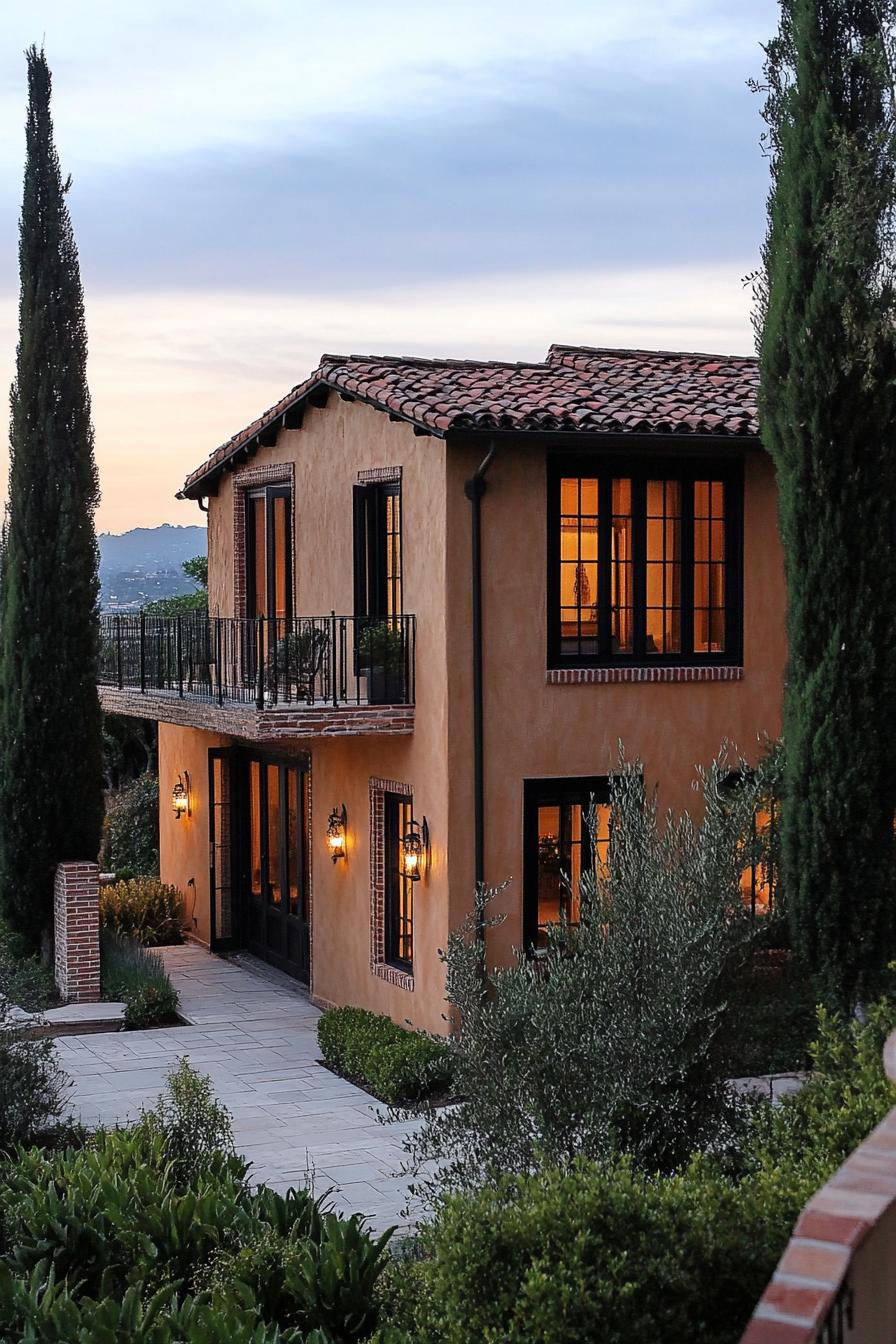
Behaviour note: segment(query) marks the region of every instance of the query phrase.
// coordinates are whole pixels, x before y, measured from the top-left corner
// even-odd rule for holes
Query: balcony
[[[178,617],[140,615],[102,615],[98,684],[106,711],[197,727],[253,740],[373,733],[409,733],[413,728],[416,617],[404,616],[379,620],[341,616],[240,619],[194,613]]]

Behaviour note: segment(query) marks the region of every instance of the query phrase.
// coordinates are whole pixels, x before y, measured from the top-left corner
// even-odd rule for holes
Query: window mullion
[[[646,634],[646,477],[642,475],[632,477],[632,540],[633,562],[633,632],[632,651],[634,659],[641,660],[645,657]]]
[[[612,585],[611,563],[612,547],[611,543],[612,525],[612,475],[600,474],[598,486],[598,507],[599,511],[598,532],[598,657],[603,660],[610,656],[612,646],[611,625],[611,607]]]
[[[690,659],[694,654],[694,586],[693,582],[694,540],[694,480],[691,476],[682,479],[681,536],[681,552],[682,566],[681,589],[682,610],[681,617],[681,633],[682,655]]]

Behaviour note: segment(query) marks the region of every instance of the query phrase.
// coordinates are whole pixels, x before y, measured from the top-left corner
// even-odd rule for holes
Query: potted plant
[[[405,698],[406,670],[406,641],[402,625],[385,620],[367,625],[361,632],[358,644],[359,663],[367,677],[369,703],[403,702]]]
[[[290,699],[303,699],[310,703],[314,701],[317,678],[325,659],[329,644],[329,636],[325,628],[310,623],[306,626],[289,632],[278,640],[271,649],[268,658],[268,674],[269,685],[276,686],[277,698]]]

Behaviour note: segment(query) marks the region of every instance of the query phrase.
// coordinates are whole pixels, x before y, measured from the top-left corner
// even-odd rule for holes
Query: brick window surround
[[[359,470],[357,474],[357,481],[359,485],[383,484],[401,482],[402,478],[402,466],[394,466]]]
[[[372,776],[370,780],[370,853],[371,877],[371,970],[374,975],[397,987],[413,992],[415,985],[413,974],[390,965],[385,959],[385,881],[386,859],[384,840],[384,795],[390,793],[413,799],[413,788],[405,783]]]
[[[54,884],[54,907],[55,981],[60,994],[66,1001],[74,1003],[98,1002],[100,997],[99,888],[99,866],[92,862],[70,862],[61,864],[56,869]]]
[[[237,617],[245,618],[247,614],[246,580],[247,576],[246,551],[246,500],[249,492],[267,486],[289,486],[291,511],[290,530],[292,551],[289,560],[292,608],[295,612],[295,543],[296,529],[295,466],[291,463],[274,464],[253,466],[235,474],[233,480],[233,555],[234,613]]]

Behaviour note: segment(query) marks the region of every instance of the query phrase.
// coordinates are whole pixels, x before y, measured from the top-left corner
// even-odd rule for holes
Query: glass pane
[[[647,494],[646,641],[646,654],[666,654],[680,651],[681,531],[681,487],[679,481],[663,481],[647,482]]]
[[[252,760],[249,767],[249,815],[250,837],[250,889],[253,896],[260,898],[262,881],[261,866],[261,814],[260,791],[260,768],[258,762]]]
[[[386,582],[387,616],[394,617],[400,616],[402,612],[401,530],[400,521],[400,494],[396,491],[385,496],[386,548]]]
[[[294,916],[300,914],[300,885],[301,881],[300,858],[301,849],[300,840],[301,819],[299,813],[299,798],[300,794],[298,773],[290,768],[287,773],[287,799],[288,805],[287,830],[287,861],[289,892],[289,913]]]
[[[612,482],[611,573],[611,618],[612,652],[625,654],[632,652],[633,626],[633,572],[631,494],[631,481],[627,479],[617,479]]]
[[[596,478],[563,478],[561,482],[560,559],[561,650],[565,655],[578,656],[596,654],[598,621],[598,520],[596,515],[598,500],[598,483]]]
[[[267,615],[267,597],[266,578],[267,574],[266,553],[267,540],[266,525],[266,501],[263,495],[252,499],[251,504],[253,516],[254,548],[251,560],[252,572],[250,578],[250,583],[255,615]]]
[[[725,594],[725,482],[708,481],[694,483],[694,653],[721,653],[725,651],[726,629]]]
[[[287,550],[287,499],[280,494],[273,498],[273,503],[274,583],[274,615],[279,619],[285,619],[289,613],[288,593],[289,589],[289,566]]]
[[[268,850],[268,900],[275,905],[280,905],[282,900],[280,868],[281,856],[280,776],[280,767],[269,765],[267,769],[267,828]]]
[[[538,869],[537,946],[545,946],[547,925],[559,922],[562,896],[560,816],[559,804],[538,807]]]

